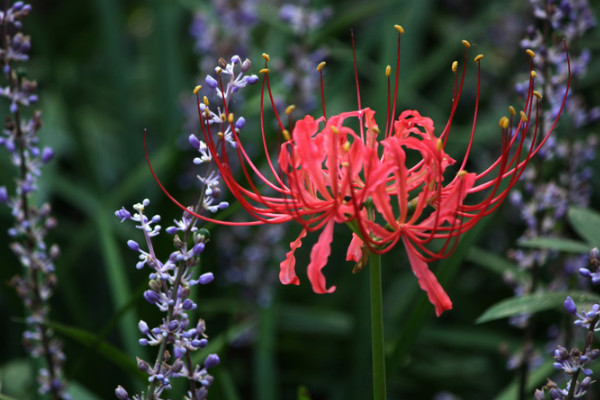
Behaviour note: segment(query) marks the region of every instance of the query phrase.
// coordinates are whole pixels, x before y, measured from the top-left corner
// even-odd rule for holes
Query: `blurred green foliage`
[[[188,177],[193,155],[183,144],[185,138],[183,104],[196,102],[190,91],[199,82],[198,59],[188,32],[193,12],[210,6],[208,2],[188,0],[170,1],[68,0],[57,2],[35,1],[24,30],[31,34],[33,47],[27,73],[40,84],[40,106],[43,112],[42,142],[55,148],[55,160],[44,169],[39,201],[50,201],[59,224],[47,241],[59,243],[62,254],[57,264],[59,285],[52,300],[54,330],[66,341],[66,372],[77,399],[114,398],[114,388],[120,383],[131,391],[144,387],[144,377],[135,373],[135,355],[152,359],[152,350],[138,347],[137,319],[156,321],[158,313],[142,299],[148,273],[135,269],[136,255],[125,246],[126,239],[140,237],[131,224],[120,225],[113,211],[149,197],[152,212],[162,214],[164,227],[181,213],[160,194],[145,165],[142,143],[142,130],[148,128],[151,158],[162,179],[181,199],[192,202],[197,191]],[[384,115],[386,100],[385,65],[395,63],[396,34],[392,25],[401,24],[406,29],[402,45],[399,109],[414,108],[433,118],[438,129],[445,123],[450,107],[453,80],[449,64],[462,56],[461,38],[473,43],[472,55],[484,52],[482,94],[472,169],[476,170],[499,151],[501,135],[496,123],[510,103],[519,104],[512,85],[528,70],[528,59],[517,45],[532,18],[524,1],[331,1],[334,14],[323,28],[306,36],[307,45],[325,44],[330,50],[325,77],[327,112],[336,113],[356,106],[349,30],[354,30],[363,103]],[[344,261],[349,232],[336,228],[331,260],[324,272],[339,289],[332,295],[314,295],[303,275],[300,287],[274,286],[272,303],[265,307],[244,300],[242,287],[227,281],[216,243],[207,247],[201,268],[215,272],[216,282],[197,291],[198,316],[206,318],[211,349],[221,356],[210,399],[368,399],[371,391],[368,286],[368,273],[351,274],[352,265]],[[523,229],[510,205],[506,205],[465,237],[454,256],[433,266],[454,302],[454,310],[435,319],[433,309],[417,286],[401,247],[383,257],[389,399],[430,399],[444,390],[466,399],[492,399],[514,384],[514,372],[506,370],[506,350],[518,348],[522,333],[500,320],[478,326],[475,321],[488,307],[513,294],[501,280],[503,268],[486,267],[484,254],[503,257]],[[24,311],[12,288],[0,287],[0,392],[19,399],[37,398],[29,364],[20,343]],[[287,45],[296,38],[273,15],[274,7],[262,6],[251,55],[257,71],[263,50],[282,63],[288,62]],[[464,96],[459,108],[447,152],[460,158],[469,135],[474,102],[475,69],[469,66]],[[593,104],[599,104],[600,64],[600,35],[597,29],[577,47],[589,47],[594,55],[588,76],[577,88]],[[242,112],[248,121],[247,140],[259,142],[256,134],[259,86],[246,89]],[[0,281],[6,282],[20,270],[8,246],[0,246]],[[6,157],[0,157],[0,185],[12,185],[12,172]],[[9,243],[6,231],[12,219],[4,207],[0,211],[0,242]],[[281,240],[285,249],[300,229],[290,224]],[[298,254],[299,272],[307,262],[311,238]],[[172,245],[165,235],[157,250],[167,256]],[[558,322],[560,313],[547,311],[541,317]],[[530,387],[539,386],[549,372],[547,368]],[[278,259],[265,274],[278,276]],[[546,332],[536,332],[541,347],[546,341]],[[211,226],[214,239],[217,231],[232,228]],[[183,388],[176,386],[172,398],[178,398]],[[287,101],[293,102],[293,93],[283,93]]]

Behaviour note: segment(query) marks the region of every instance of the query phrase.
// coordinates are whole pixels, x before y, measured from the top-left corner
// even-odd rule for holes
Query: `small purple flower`
[[[123,222],[126,220],[131,219],[131,215],[129,211],[127,211],[123,206],[122,208],[116,211],[115,210],[115,215]]]

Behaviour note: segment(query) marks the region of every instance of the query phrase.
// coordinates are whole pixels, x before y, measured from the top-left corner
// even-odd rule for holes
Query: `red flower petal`
[[[311,260],[307,270],[308,276],[313,288],[314,292],[320,294],[334,292],[337,287],[333,286],[327,290],[326,286],[326,281],[324,276],[321,271],[327,263],[331,250],[330,246],[333,236],[334,220],[330,219],[319,236],[318,242],[313,247],[311,253]]]
[[[295,272],[295,258],[294,253],[297,248],[301,247],[302,243],[301,240],[306,236],[307,232],[304,228],[298,237],[295,241],[291,242],[290,246],[291,250],[286,254],[285,260],[280,263],[280,272],[279,277],[282,284],[290,284],[299,285],[299,280]]]
[[[429,269],[427,264],[420,257],[418,253],[405,236],[402,239],[413,271],[418,280],[420,287],[427,293],[429,300],[435,307],[436,315],[439,316],[446,310],[452,309],[452,302],[442,287],[433,273]]]
[[[352,261],[359,262],[362,257],[362,248],[363,242],[357,234],[353,233],[351,242],[348,248],[347,252],[346,261]]]

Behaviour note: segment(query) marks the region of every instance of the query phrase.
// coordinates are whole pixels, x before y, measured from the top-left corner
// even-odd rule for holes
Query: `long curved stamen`
[[[403,26],[398,25],[394,25],[394,27],[398,32],[397,55],[396,67],[395,78],[395,83],[393,101],[393,105],[390,118],[389,130],[385,134],[387,138],[392,133],[393,127],[393,122],[395,119],[395,115],[397,102],[399,81],[400,58],[401,50],[401,37],[404,32]]]
[[[326,63],[323,61],[318,64],[317,68],[316,68],[319,73],[320,77],[320,83],[321,99],[323,115],[326,124],[327,120],[327,117],[325,105],[324,85],[323,76],[323,68],[325,67]]]
[[[357,99],[358,111],[362,110],[360,90],[358,73],[357,66],[357,61],[356,54],[354,36],[352,28],[351,31],[351,41],[352,45],[353,63],[355,80]],[[360,135],[361,139],[364,143],[364,138],[363,123],[362,124],[363,119],[359,117]]]
[[[468,55],[468,50],[471,46],[469,42],[463,39],[462,43],[464,47],[464,51],[462,71],[461,76],[460,83],[458,86],[458,90],[457,92],[456,83],[457,77],[456,72],[457,66],[453,62],[452,69],[455,75],[454,93],[452,101],[452,105],[449,117],[443,130],[439,137],[441,139],[443,139],[443,144],[445,148],[449,136],[449,132],[451,128],[452,122],[461,96],[466,74],[466,70]]]
[[[471,150],[474,139],[479,106],[480,93],[481,73],[481,65],[480,61],[485,56],[481,55],[476,56],[474,60],[477,64],[477,80],[476,93],[475,106],[472,127],[471,133],[467,148],[462,162],[460,168],[459,166],[459,171],[464,170],[468,158]]]

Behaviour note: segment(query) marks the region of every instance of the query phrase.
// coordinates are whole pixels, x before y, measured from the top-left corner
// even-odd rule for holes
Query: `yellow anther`
[[[526,122],[528,122],[528,119],[526,113],[524,111],[520,111],[520,113],[521,121]]]
[[[235,114],[232,113],[228,114],[228,121],[229,123],[233,123],[234,119],[234,115]]]
[[[208,107],[209,105],[209,101],[207,97],[205,95],[203,98],[203,103],[206,104],[204,105]]]
[[[193,93],[195,95],[197,95],[199,91],[200,91],[202,87],[201,85],[198,85],[194,88]]]
[[[471,47],[470,43],[466,40],[462,40],[462,42],[461,42],[466,48],[470,48]]]
[[[319,63],[317,67],[317,72],[321,72],[324,67],[325,67],[326,63],[327,62],[323,61]]]
[[[262,56],[265,61],[269,62],[270,60],[270,56],[266,53],[262,53]]]
[[[441,139],[438,138],[436,142],[436,147],[438,151],[441,151],[443,147],[443,143]]]
[[[404,30],[402,26],[396,24],[395,26],[394,24],[394,28],[401,34],[404,34]]]
[[[531,58],[534,58],[535,57],[535,53],[530,49],[527,49],[526,52]]]
[[[348,152],[351,146],[350,142],[348,141],[346,141],[343,145],[343,150],[346,152]]]
[[[386,77],[390,77],[391,73],[391,69],[390,65],[388,65],[387,64],[386,69],[385,71]]]
[[[268,74],[270,71],[270,69],[266,68],[264,68],[260,70],[259,73],[262,74]]]
[[[480,61],[483,57],[484,59],[484,55],[482,54],[477,55],[474,59],[474,60],[476,63]]]
[[[344,160],[341,164],[342,167],[347,168],[350,166],[349,163],[350,162],[345,161]]]
[[[340,131],[336,128],[338,127],[332,126],[330,127],[331,131],[335,134],[338,134],[339,132]]]
[[[543,97],[541,93],[537,91],[533,91],[533,95],[537,97],[535,98],[542,99],[542,97]]]
[[[290,105],[286,108],[285,113],[286,115],[290,115],[294,110],[295,109],[295,105]]]
[[[457,71],[458,65],[458,61],[454,61],[452,64],[452,72],[456,73]]]
[[[500,119],[499,123],[499,126],[503,129],[507,129],[509,125],[509,119],[505,116],[504,116]]]
[[[538,74],[534,71],[531,71],[531,78],[535,78],[537,75]]]
[[[222,68],[220,67],[216,67],[215,70],[218,75],[220,75],[222,71]]]
[[[379,134],[380,133],[380,129],[376,126],[372,126],[374,127],[370,127],[369,129],[376,134]]]
[[[220,118],[222,121],[223,122],[224,122],[228,119],[227,118],[226,114],[222,114],[221,113]]]
[[[282,132],[282,135],[285,141],[289,141],[290,139],[290,135],[288,130],[286,129],[285,128]]]
[[[509,106],[509,111],[512,117],[513,115],[513,118],[516,114],[516,112],[513,106]]]
[[[224,133],[220,131],[217,133],[217,136],[221,139],[225,138],[224,137]]]
[[[457,173],[457,177],[461,178],[469,173],[465,170],[461,170]]]

